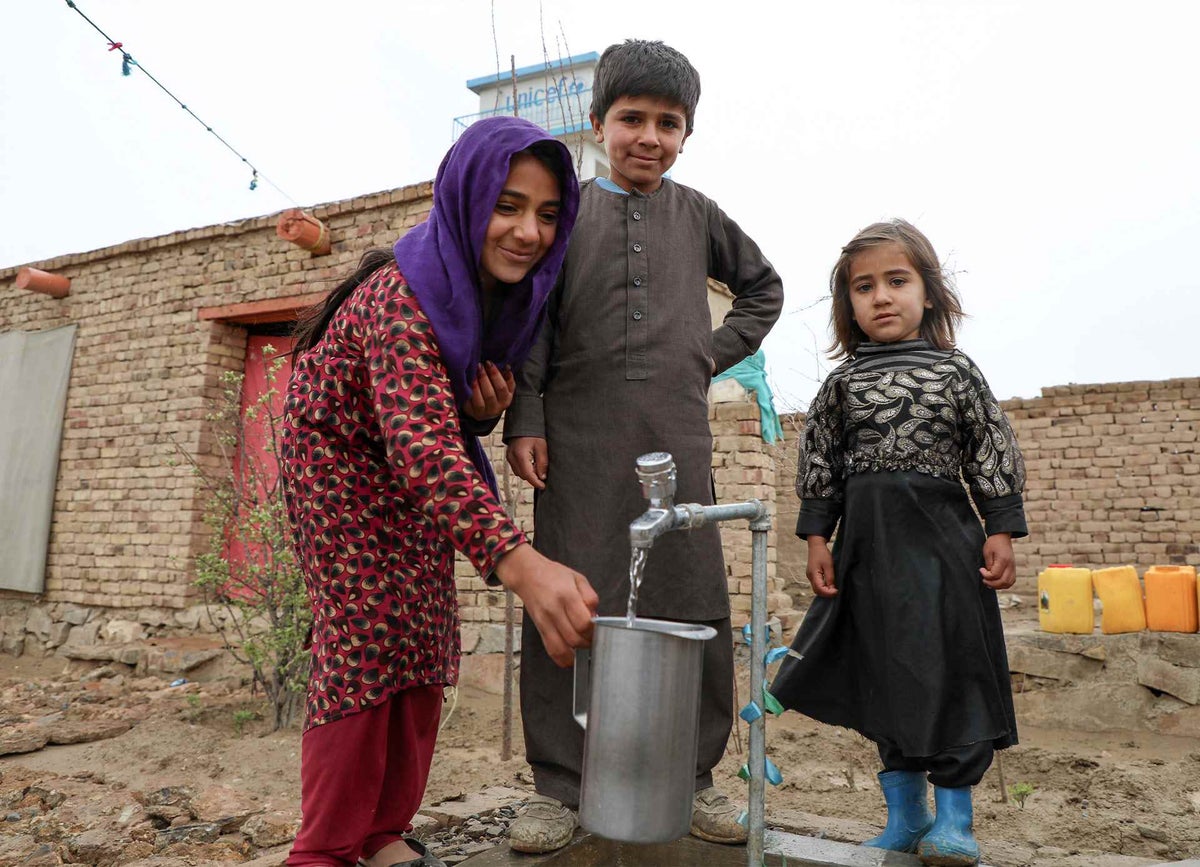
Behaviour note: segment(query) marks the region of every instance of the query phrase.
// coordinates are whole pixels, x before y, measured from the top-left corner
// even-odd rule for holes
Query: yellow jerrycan
[[[1143,590],[1135,568],[1129,565],[1093,570],[1092,579],[1096,594],[1102,602],[1101,630],[1105,635],[1143,631],[1147,624]]]
[[[1091,634],[1094,627],[1094,611],[1092,599],[1092,574],[1090,569],[1058,564],[1053,564],[1038,575],[1038,607],[1040,628],[1044,631],[1054,633]]]

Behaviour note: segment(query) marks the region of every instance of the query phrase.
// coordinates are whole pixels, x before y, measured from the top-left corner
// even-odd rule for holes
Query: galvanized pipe
[[[748,867],[763,867],[764,859],[766,744],[765,739],[765,711],[762,692],[765,680],[765,659],[768,644],[767,625],[767,542],[772,519],[764,514],[751,522],[752,540],[752,582],[750,692],[752,699],[763,709],[763,714],[750,724],[749,739],[749,766],[750,772],[748,806]]]
[[[707,524],[741,519],[756,520],[766,516],[766,508],[759,500],[754,499],[741,503],[700,506],[696,504],[683,504],[674,508],[680,519],[680,528],[688,529],[701,527]]]

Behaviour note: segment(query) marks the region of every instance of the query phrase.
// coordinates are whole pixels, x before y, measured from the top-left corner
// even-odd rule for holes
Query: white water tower
[[[538,124],[565,144],[575,157],[577,172],[581,180],[608,176],[609,164],[603,148],[595,143],[589,118],[595,68],[600,54],[592,52],[515,69],[515,76],[511,70],[468,80],[466,86],[480,96],[478,113],[455,118],[453,135],[455,139],[471,124],[480,118],[514,114],[514,102],[517,115]]]

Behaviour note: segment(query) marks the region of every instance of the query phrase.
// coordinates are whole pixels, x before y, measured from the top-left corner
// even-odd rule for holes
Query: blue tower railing
[[[518,94],[518,115],[544,128],[552,135],[557,136],[590,130],[588,114],[592,97],[592,89],[588,87],[552,99],[522,100]],[[452,139],[456,140],[471,124],[482,118],[512,114],[511,97],[508,105],[503,105],[491,110],[474,113],[454,118]]]

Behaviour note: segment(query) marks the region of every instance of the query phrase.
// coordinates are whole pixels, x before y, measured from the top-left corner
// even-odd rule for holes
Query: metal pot
[[[689,832],[695,787],[703,644],[717,633],[709,626],[636,618],[631,625],[626,617],[597,617],[591,650],[576,652],[574,701],[576,721],[586,730],[580,802],[580,821],[583,829],[610,839],[634,843],[661,843],[680,838]]]

